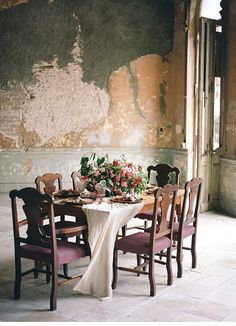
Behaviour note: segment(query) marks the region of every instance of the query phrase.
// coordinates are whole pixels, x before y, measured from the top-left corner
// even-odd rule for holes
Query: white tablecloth
[[[92,204],[84,206],[83,209],[87,217],[89,234],[89,242],[91,250],[91,261],[82,278],[74,287],[74,291],[94,296],[100,298],[112,297],[112,290],[111,286],[112,282],[112,266],[114,245],[117,233],[122,226],[123,226],[143,208],[143,202],[132,204],[125,204],[101,202],[100,204],[96,202]]]

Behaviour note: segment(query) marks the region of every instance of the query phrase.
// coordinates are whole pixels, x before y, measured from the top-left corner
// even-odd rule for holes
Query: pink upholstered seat
[[[139,232],[131,235],[125,236],[118,240],[116,242],[114,250],[113,269],[113,279],[112,288],[115,289],[117,284],[117,270],[123,270],[136,273],[137,274],[144,274],[149,276],[150,288],[150,296],[154,296],[156,292],[156,288],[154,270],[154,255],[166,249],[167,249],[167,255],[168,259],[166,260],[167,276],[167,284],[171,285],[173,281],[171,262],[172,242],[173,219],[175,207],[176,193],[178,189],[177,185],[168,184],[163,188],[159,188],[155,195],[154,211],[150,214],[152,225],[149,232]],[[118,250],[133,253],[137,255],[137,266],[134,268],[130,268],[118,266]],[[171,207],[169,218],[169,222],[167,221],[168,215],[168,208]],[[146,265],[149,265],[148,272],[146,270]],[[142,264],[142,258],[144,261]]]
[[[182,277],[183,273],[183,250],[190,250],[192,258],[192,268],[196,268],[197,264],[196,241],[197,228],[198,216],[200,202],[201,188],[203,180],[200,178],[195,178],[185,183],[185,191],[183,205],[180,218],[179,223],[174,223],[173,234],[173,238],[177,243],[177,254],[176,258],[177,264],[177,277]],[[187,237],[191,237],[191,246],[189,247],[184,246],[184,241]]]
[[[196,243],[197,223],[199,207],[200,200],[201,186],[203,182],[201,178],[193,178],[192,180],[187,182],[185,186],[185,192],[183,205],[182,209],[179,223],[177,222],[173,223],[173,241],[175,241],[174,246],[177,250],[176,260],[178,269],[177,270],[177,277],[182,277],[183,271],[183,266],[182,262],[183,258],[183,250],[191,250],[192,260],[192,268],[196,268]],[[191,247],[187,247],[183,245],[183,239],[192,236]],[[146,234],[151,232],[151,227],[145,229]],[[156,232],[160,231],[157,224]],[[164,256],[167,254],[163,253],[160,255]],[[177,241],[177,246],[175,245]]]
[[[82,245],[77,245],[73,243],[62,241],[64,240],[57,240],[57,261],[58,265],[67,264],[80,258],[84,257],[88,254],[84,246]],[[22,258],[26,258],[50,264],[51,262],[52,264],[52,252],[51,248],[37,246],[29,244],[25,244],[27,245],[22,245],[20,248],[20,254]],[[50,243],[47,240],[48,244]]]
[[[116,248],[117,250],[121,250],[127,252],[142,254],[148,254],[150,250],[150,233],[144,232],[141,232],[130,235],[129,235],[124,238],[119,239],[116,244]],[[163,236],[163,237],[155,239],[154,246],[154,250],[155,252],[159,252],[171,246],[171,241],[167,236]]]
[[[166,184],[171,183],[175,184],[179,187],[179,179],[180,169],[178,168],[165,163],[160,163],[154,166],[151,166],[153,165],[147,167],[148,177],[148,182],[150,182],[151,177],[151,173],[154,173],[158,187],[164,187]],[[153,211],[151,210],[145,213],[138,214],[133,218],[137,218],[143,220],[144,220],[143,225],[144,226],[136,225],[138,226],[127,227],[127,225],[122,228],[122,235],[125,236],[126,234],[126,230],[133,229],[140,229],[145,230],[147,227],[147,221],[150,221],[152,218]],[[176,218],[176,214],[175,212],[175,216]]]
[[[11,191],[9,195],[11,199],[12,213],[14,233],[15,255],[15,275],[14,298],[19,300],[20,296],[21,282],[22,276],[33,272],[36,278],[39,272],[46,272],[48,283],[51,279],[50,310],[55,310],[57,306],[58,278],[59,276],[68,280],[73,278],[66,275],[57,274],[59,266],[72,262],[89,255],[89,248],[84,244],[78,244],[56,239],[56,230],[54,218],[54,206],[50,194],[42,194],[34,188],[30,187]],[[48,207],[48,218],[49,222],[48,229],[48,236],[42,232],[41,221],[43,214],[42,203]],[[35,267],[22,273],[21,264],[21,258],[25,258],[31,260],[35,263]],[[22,207],[26,217],[25,219],[19,221],[18,205],[22,199]],[[27,226],[27,230],[20,227]],[[42,269],[46,264],[46,271]],[[32,298],[35,298],[34,293]],[[76,277],[77,279],[82,276]]]
[[[195,232],[195,227],[192,225],[184,225],[183,228],[183,238],[185,238],[194,234]],[[174,222],[173,231],[173,240],[178,240],[179,228],[180,224],[176,222],[175,224]]]

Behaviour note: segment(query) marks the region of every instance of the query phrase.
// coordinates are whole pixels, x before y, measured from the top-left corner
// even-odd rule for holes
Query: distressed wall
[[[235,55],[236,41],[235,37],[236,29],[236,3],[233,1],[224,1],[224,7],[227,9],[226,24],[227,41],[225,45],[225,52],[226,56],[225,61],[225,68],[224,79],[225,85],[224,108],[223,133],[224,131],[223,145],[220,163],[220,208],[229,214],[235,217],[236,205],[236,190],[235,186],[236,182],[236,109],[236,59]]]
[[[22,4],[0,12],[0,60],[1,112],[3,118],[0,123],[1,141],[1,148],[21,148],[25,150],[32,148],[80,148],[92,146],[123,147],[131,146],[152,147],[172,147],[173,131],[172,93],[172,57],[174,18],[174,4],[172,0],[120,1],[100,1],[96,0],[78,1],[72,0],[38,1],[32,0],[25,4]],[[14,114],[11,121],[5,119],[6,112],[12,111],[11,103],[14,103]],[[131,126],[136,128],[131,131]]]
[[[19,186],[32,184],[36,176],[50,171],[62,172],[68,184],[71,171],[78,168],[81,155],[90,152],[109,153],[114,157],[124,154],[135,162],[143,162],[145,166],[159,161],[177,165],[182,169],[182,180],[186,180],[187,152],[180,149],[183,138],[184,95],[183,90],[183,34],[182,26],[184,21],[182,1],[166,0],[125,1],[71,0],[29,0],[16,6],[0,11],[0,28],[2,32],[0,36],[0,114],[1,180],[2,192],[11,189],[12,185]],[[174,34],[174,25],[181,31]],[[173,80],[178,76],[178,83],[174,85]],[[175,22],[175,12],[178,12],[178,18]]]
[[[226,24],[227,33],[226,54],[225,66],[226,86],[226,91],[224,99],[225,103],[225,134],[224,153],[222,157],[227,158],[236,159],[236,136],[235,138],[236,130],[236,60],[235,53],[236,41],[235,37],[236,29],[236,5],[235,1],[228,1],[228,14]]]

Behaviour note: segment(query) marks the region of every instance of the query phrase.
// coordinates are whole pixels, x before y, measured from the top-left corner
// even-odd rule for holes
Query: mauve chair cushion
[[[82,231],[82,230],[80,231],[77,229],[84,225],[85,229],[87,225],[87,221],[83,219],[82,219],[77,222],[69,221],[59,221],[55,222],[56,235],[59,239],[59,237],[64,235],[64,236],[68,235],[68,237],[71,237],[79,235]],[[50,230],[50,225],[48,224],[46,224],[41,227],[43,231],[46,235],[50,235],[51,231]],[[63,228],[67,229],[67,233],[63,234],[63,232],[60,233],[60,229],[64,229]]]
[[[183,228],[183,238],[190,236],[195,233],[195,227],[191,225],[185,225]],[[178,235],[179,223],[175,222],[173,225],[173,240],[178,240]],[[147,228],[146,227],[145,232],[151,233],[151,227]],[[159,230],[159,226],[157,224],[157,228],[156,232],[160,231]]]
[[[149,210],[151,211],[148,211],[144,213],[140,213],[134,216],[134,218],[144,219],[148,220],[152,220],[153,214],[153,210]]]
[[[152,220],[153,216],[153,210],[151,210],[144,213],[141,213],[134,216],[134,218],[144,219],[148,220]],[[158,208],[158,213],[157,220],[160,221],[161,219],[161,210],[162,209]],[[167,215],[167,221],[169,221],[170,217],[170,210],[169,208]],[[174,220],[176,220],[177,219],[177,215],[175,210],[174,215]]]
[[[83,257],[87,256],[87,252],[85,247],[82,245],[76,245],[76,244],[60,240],[57,240],[57,259],[58,265],[65,264],[69,263]],[[48,263],[52,263],[51,249],[34,245],[28,244],[20,246],[20,253],[21,257],[43,262]]]
[[[195,227],[192,225],[184,225],[183,228],[183,238],[185,238],[194,234],[195,232]],[[179,223],[175,222],[177,223],[174,223],[173,228],[173,240],[178,240],[178,235]]]
[[[142,254],[148,254],[150,250],[150,233],[144,232],[140,232],[134,234],[123,237],[116,242],[116,248],[125,252],[128,252]],[[171,243],[170,239],[166,236],[164,236],[160,238],[155,240],[154,251],[154,253],[157,253],[169,247],[170,247]]]

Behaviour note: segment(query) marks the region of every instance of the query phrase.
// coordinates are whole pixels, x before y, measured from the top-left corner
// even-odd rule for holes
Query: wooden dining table
[[[74,286],[73,290],[78,293],[87,295],[91,295],[100,299],[111,298],[112,296],[112,290],[111,286],[112,280],[112,270],[113,252],[117,234],[121,228],[137,214],[141,212],[144,213],[153,209],[155,199],[152,194],[143,194],[142,196],[143,200],[136,203],[122,203],[114,202],[109,198],[105,198],[93,201],[93,203],[81,206],[79,205],[68,205],[64,200],[54,200],[54,205],[55,215],[66,215],[78,217],[82,212],[86,216],[88,224],[88,237],[91,253],[91,259],[80,281]],[[177,194],[176,201],[177,214],[180,214],[184,191],[180,189]]]

